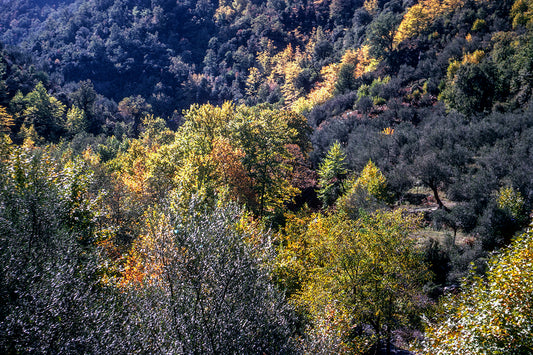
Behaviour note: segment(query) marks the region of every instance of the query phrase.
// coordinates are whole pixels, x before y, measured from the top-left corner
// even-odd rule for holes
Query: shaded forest
[[[388,354],[399,348],[422,354],[527,354],[533,352],[533,237],[529,228],[533,203],[533,6],[532,0],[267,0],[170,0],[3,0],[0,11],[0,353],[113,353]]]

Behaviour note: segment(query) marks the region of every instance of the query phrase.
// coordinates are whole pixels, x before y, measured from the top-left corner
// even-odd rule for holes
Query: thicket
[[[532,1],[445,0],[401,1],[368,0],[282,1],[43,1],[36,2],[2,1],[0,10],[0,132],[0,351],[7,353],[45,352],[178,353],[377,353],[416,343],[422,352],[494,352],[525,353],[532,351],[528,265],[530,232],[525,232],[533,203],[533,101]]]

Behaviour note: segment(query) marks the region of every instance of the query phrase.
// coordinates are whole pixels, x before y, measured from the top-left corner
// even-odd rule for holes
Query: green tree
[[[383,11],[379,16],[374,19],[372,23],[368,26],[367,35],[367,41],[370,46],[370,54],[377,59],[383,60],[388,58],[392,54],[394,47],[394,39],[397,27],[401,19],[395,13]]]
[[[65,106],[58,100],[54,97],[48,94],[42,82],[39,82],[33,90],[25,96],[22,101],[24,106],[22,113],[23,122],[28,126],[33,126],[38,135],[49,141],[57,141],[62,133],[64,122]]]
[[[286,121],[288,116],[281,111],[258,107],[250,108],[241,105],[237,111],[231,140],[245,153],[242,162],[252,182],[251,189],[256,192],[258,206],[254,210],[260,217],[266,213],[277,213],[284,204],[292,200],[298,190],[290,184],[290,178],[292,171],[292,166],[289,162],[294,158],[287,149],[287,145],[298,143],[302,138],[301,133],[295,128],[287,126],[289,124],[299,126],[294,120]],[[305,145],[309,143],[300,142]]]
[[[468,116],[477,113],[488,111],[492,108],[493,102],[498,94],[498,80],[493,63],[484,59],[481,63],[466,63],[462,64],[456,69],[449,72],[445,88],[439,97],[450,107]]]
[[[354,74],[355,70],[355,66],[352,64],[343,64],[340,69],[337,80],[335,84],[335,94],[341,94],[350,91],[356,90],[357,88],[356,82]]]
[[[318,171],[319,179],[319,189],[318,194],[325,206],[330,206],[334,204],[337,199],[344,191],[343,181],[348,171],[345,164],[346,156],[339,142],[337,140],[330,148],[323,162],[320,166]]]
[[[98,117],[95,111],[96,106],[97,94],[91,81],[87,79],[86,81],[80,82],[77,90],[70,95],[73,102],[73,106],[75,106],[82,110],[85,113],[87,125],[86,129],[90,132],[96,134],[100,132],[102,127],[100,126],[106,123],[102,121],[104,117]]]
[[[53,155],[52,151],[42,151],[38,148],[13,148],[9,154],[9,159],[0,162],[0,262],[2,266],[0,273],[0,353],[56,353],[83,352],[87,353],[128,352],[132,351],[118,324],[126,324],[117,302],[117,294],[100,283],[100,261],[97,248],[96,197],[89,192],[93,174],[79,161],[62,165]]]

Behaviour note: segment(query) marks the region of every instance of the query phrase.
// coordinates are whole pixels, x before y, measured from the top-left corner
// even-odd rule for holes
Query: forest
[[[533,0],[4,0],[0,2],[0,353],[207,354],[472,354],[533,354]]]

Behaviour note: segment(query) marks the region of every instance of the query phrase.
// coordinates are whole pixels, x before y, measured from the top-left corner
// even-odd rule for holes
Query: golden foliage
[[[275,269],[277,279],[286,288],[291,301],[302,311],[311,317],[314,325],[311,336],[322,337],[323,342],[340,341],[335,348],[354,353],[364,353],[373,342],[380,337],[381,327],[387,327],[407,321],[409,309],[417,309],[422,285],[428,274],[420,256],[414,249],[414,241],[408,236],[420,222],[419,216],[407,215],[401,210],[390,212],[378,212],[372,215],[366,215],[355,221],[348,218],[342,213],[334,213],[327,216],[322,214],[288,214],[285,228],[276,235],[280,246]],[[360,324],[375,324],[375,334],[358,336],[349,330]]]
[[[371,15],[375,15],[376,14],[379,7],[378,4],[378,0],[365,0],[363,6]]]
[[[248,96],[252,96],[256,95],[263,80],[263,79],[259,70],[255,67],[251,67],[249,70],[249,74],[246,81],[246,93]]]
[[[355,66],[354,75],[355,79],[361,77],[362,75],[375,69],[380,62],[369,54],[369,46],[365,45],[355,49],[348,49],[344,54],[340,63],[333,63],[323,67],[320,72],[322,80],[317,84],[305,98],[301,97],[294,101],[290,108],[296,112],[303,113],[310,110],[315,106],[323,103],[333,97],[340,69],[345,64],[351,64]]]
[[[1,106],[0,107],[0,132],[10,132],[10,129],[14,124],[13,116],[8,113],[7,112],[5,107]]]
[[[482,50],[477,50],[471,53],[465,53],[461,61],[451,60],[447,69],[447,76],[448,80],[453,81],[455,77],[455,75],[462,65],[469,64],[478,64],[482,61],[485,56],[485,52]]]
[[[147,283],[156,283],[161,277],[165,265],[171,261],[171,260],[165,256],[170,255],[175,256],[175,243],[172,242],[173,238],[172,232],[174,229],[165,215],[155,210],[148,210],[144,215],[144,233],[136,238],[127,254],[122,262],[123,264],[118,284],[120,288],[129,286],[138,287],[145,285]],[[182,255],[187,255],[184,250]]]
[[[530,354],[533,350],[533,334],[531,330],[533,326],[533,233],[531,229],[514,240],[511,246],[499,253],[493,255],[489,261],[489,269],[485,280],[473,274],[462,286],[463,292],[456,296],[452,295],[444,298],[437,318],[428,324],[420,353],[436,355],[453,354]]]
[[[516,28],[520,26],[523,26],[530,29],[533,27],[533,0],[516,0],[513,5],[511,9],[510,15],[512,19],[513,28]]]
[[[520,192],[516,190],[511,187],[502,187],[499,191],[497,201],[499,209],[507,210],[515,220],[522,220],[525,216],[525,202]]]
[[[448,15],[461,8],[465,5],[465,0],[423,0],[408,9],[395,35],[394,42],[396,46],[403,41],[417,36],[428,30],[430,26],[434,23],[436,19]],[[480,3],[488,0],[474,0]]]
[[[245,155],[243,151],[238,148],[233,149],[228,139],[222,138],[218,138],[215,142],[210,156],[216,164],[214,175],[219,181],[219,191],[222,195],[227,193],[230,200],[238,201],[250,205],[256,205],[254,193],[250,188],[253,184],[251,179],[247,174],[242,162]]]
[[[381,133],[385,135],[393,135],[394,133],[394,128],[390,127],[387,127],[383,129]]]

